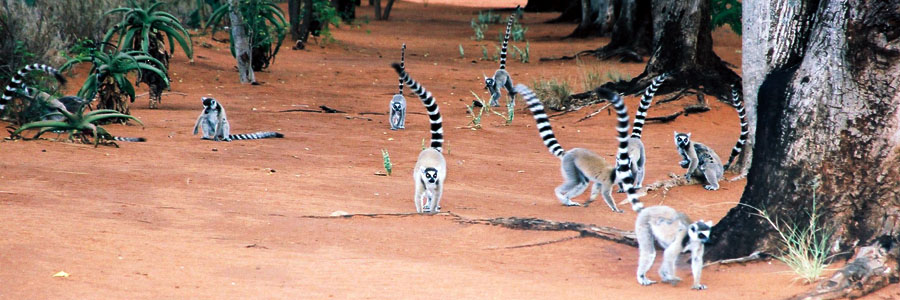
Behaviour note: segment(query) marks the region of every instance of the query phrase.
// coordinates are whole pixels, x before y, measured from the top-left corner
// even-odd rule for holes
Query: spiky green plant
[[[392,172],[392,165],[388,151],[386,149],[382,149],[383,163],[385,170],[387,175],[390,176]]]
[[[513,24],[511,27],[511,34],[510,36],[511,40],[516,42],[525,40],[525,35],[528,30],[528,28],[523,26],[519,23],[517,19],[515,19]]]
[[[135,88],[127,76],[130,72],[137,72],[139,76],[145,72],[153,73],[159,76],[162,80],[163,87],[168,87],[169,82],[166,68],[162,62],[137,50],[121,52],[116,50],[111,53],[106,53],[102,51],[93,51],[91,56],[79,56],[71,59],[59,68],[63,71],[78,63],[93,63],[89,75],[77,95],[85,99],[91,99],[99,92],[98,109],[112,109],[125,114],[129,113],[128,103],[123,96],[127,96],[133,103],[135,96]]]
[[[463,46],[460,44],[459,43],[458,49],[460,54],[460,58],[465,58],[465,55]]]
[[[102,127],[94,123],[110,119],[130,119],[135,121],[143,126],[143,123],[138,119],[130,115],[120,113],[114,110],[102,109],[95,110],[85,114],[84,110],[86,106],[82,106],[77,112],[72,113],[62,110],[56,112],[48,115],[61,115],[66,118],[62,121],[39,121],[27,123],[23,125],[11,134],[12,137],[19,137],[23,131],[31,129],[39,129],[37,134],[32,139],[37,139],[44,133],[52,131],[55,132],[67,132],[70,141],[77,137],[88,144],[88,135],[92,136],[95,147],[99,145],[102,139],[112,140],[112,136]]]
[[[475,112],[475,107],[474,103],[472,104],[466,104],[467,111],[471,116],[472,119],[469,124],[472,124],[473,129],[481,129],[481,124],[483,113],[487,105],[474,91],[470,91],[475,98],[476,102],[480,103],[480,108],[477,114]]]
[[[470,25],[472,28],[474,32],[474,36],[471,38],[474,40],[479,41],[484,39],[484,31],[487,29],[488,25],[480,23],[478,23],[475,19],[471,19]]]
[[[516,46],[514,45],[513,44],[513,49],[518,53],[518,57],[521,63],[528,63],[530,59],[530,44],[526,42],[526,46],[524,51]]]
[[[710,0],[710,9],[711,15],[710,28],[713,29],[727,24],[737,35],[742,35],[742,25],[741,21],[742,15],[742,2],[738,0]]]
[[[478,23],[483,24],[498,24],[500,23],[501,15],[493,13],[492,9],[485,11],[479,11],[478,17],[477,19]]]
[[[247,34],[249,34],[252,60],[251,64],[254,71],[260,71],[268,67],[274,60],[286,35],[288,25],[280,7],[270,0],[239,0],[238,7],[246,27]],[[213,27],[213,35],[217,30],[219,25],[231,11],[231,5],[225,4],[214,11],[207,22],[205,28]],[[231,51],[233,56],[235,55],[234,38],[231,37]]]
[[[490,59],[487,48],[483,45],[481,45],[482,51],[482,56],[481,60],[486,60],[484,61],[490,60]]]
[[[118,37],[118,49],[139,50],[161,62],[167,69],[169,57],[174,54],[176,41],[189,59],[193,62],[192,53],[192,44],[189,32],[185,29],[177,18],[170,13],[160,10],[164,3],[162,2],[140,5],[133,0],[128,0],[129,7],[120,7],[107,11],[105,15],[123,13],[122,20],[114,26],[108,30],[102,41],[104,43],[109,43],[114,36]],[[161,99],[162,90],[165,86],[161,77],[152,72],[145,70],[141,70],[140,82],[147,83],[150,88],[150,108],[156,108]],[[166,38],[170,49],[165,48]]]

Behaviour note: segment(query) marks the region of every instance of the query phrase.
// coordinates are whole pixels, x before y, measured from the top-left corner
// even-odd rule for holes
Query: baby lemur
[[[712,149],[701,143],[691,141],[691,133],[680,133],[676,131],[674,134],[674,140],[678,151],[683,159],[680,163],[680,167],[688,169],[684,176],[687,181],[693,178],[704,179],[707,184],[703,187],[708,190],[717,190],[719,187],[718,181],[723,177],[724,169],[720,159]]]

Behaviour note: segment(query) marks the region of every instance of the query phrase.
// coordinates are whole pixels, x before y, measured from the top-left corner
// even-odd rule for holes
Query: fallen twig
[[[484,249],[488,250],[509,249],[516,249],[521,248],[534,247],[546,245],[567,241],[584,237],[581,235],[574,235],[576,236],[571,236],[559,239],[552,240],[535,243],[518,245],[502,247],[489,247]]]
[[[694,95],[697,93],[692,91],[688,89],[683,89],[673,96],[662,100],[657,101],[656,104],[661,104],[669,102],[672,102],[680,99],[687,95]]]
[[[319,108],[320,108],[326,113],[346,113],[346,112],[334,109],[329,107],[325,105],[320,105]]]
[[[715,261],[704,264],[704,266],[709,266],[719,264],[723,265],[730,264],[739,263],[743,263],[760,260],[761,260],[766,258],[770,256],[759,251],[756,251],[747,256],[738,258]]]
[[[612,103],[607,103],[609,104],[605,105],[599,109],[592,113],[576,121],[576,123],[578,123],[588,119],[598,114],[609,107]]]

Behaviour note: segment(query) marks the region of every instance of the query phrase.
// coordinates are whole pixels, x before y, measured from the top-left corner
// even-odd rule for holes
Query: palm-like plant
[[[124,13],[122,20],[108,31],[103,39],[102,43],[109,43],[114,36],[118,36],[118,44],[119,49],[139,50],[161,62],[167,68],[170,55],[174,54],[176,41],[192,62],[192,46],[190,35],[177,18],[167,12],[160,10],[163,3],[158,2],[143,6],[139,5],[133,0],[129,0],[130,7],[121,7],[107,11],[105,15]],[[158,76],[153,72],[141,70],[140,82],[146,82],[150,88],[150,108],[156,108],[161,99],[162,89],[168,85],[162,85],[164,77]],[[163,35],[167,38],[169,47],[167,52]]]
[[[268,67],[278,53],[286,34],[287,23],[282,11],[276,4],[269,0],[239,0],[239,10],[243,19],[250,38],[252,60],[251,64],[254,71],[260,71]],[[213,12],[206,24],[205,28],[213,27],[213,34],[217,31],[217,27],[231,11],[231,5],[224,4]],[[231,48],[232,55],[236,55],[233,42]],[[231,41],[235,40],[231,36]]]
[[[167,70],[162,62],[140,51],[135,50],[123,52],[116,51],[108,54],[102,51],[92,51],[91,55],[79,56],[71,59],[59,69],[63,71],[78,63],[92,62],[93,66],[87,79],[79,91],[78,96],[84,99],[93,99],[95,95],[99,93],[99,102],[97,107],[103,109],[111,109],[126,114],[130,113],[128,103],[123,97],[128,96],[133,103],[135,96],[135,88],[127,77],[129,72],[138,72],[140,82],[141,73],[148,72],[159,76],[162,80],[163,87],[168,87],[169,82],[166,74]]]
[[[114,139],[105,129],[94,123],[109,119],[130,119],[134,120],[143,126],[143,123],[138,119],[130,115],[120,113],[114,110],[102,109],[95,110],[85,114],[84,110],[86,106],[82,106],[77,112],[72,113],[62,110],[56,112],[48,115],[61,115],[66,118],[62,121],[55,121],[51,120],[26,123],[12,133],[11,137],[19,137],[22,132],[29,129],[39,129],[38,133],[32,139],[38,139],[43,133],[50,132],[69,132],[68,138],[71,142],[74,138],[78,138],[85,143],[89,143],[88,135],[92,136],[95,147],[99,145],[102,140],[110,141]]]

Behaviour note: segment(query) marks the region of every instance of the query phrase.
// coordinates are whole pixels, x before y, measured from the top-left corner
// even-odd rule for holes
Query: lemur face
[[[399,111],[402,108],[400,103],[399,102],[395,102],[391,104],[394,109],[395,110]]]
[[[495,84],[495,82],[493,78],[487,77],[485,79],[485,88],[488,89],[493,89]]]
[[[201,98],[204,108],[204,113],[209,113],[213,110],[217,110],[219,108],[215,99],[210,97],[203,97]]]
[[[691,133],[682,133],[674,132],[674,136],[675,142],[678,147],[684,148],[688,146],[690,142]]]
[[[434,168],[426,168],[422,171],[423,173],[423,179],[429,186],[431,185],[435,185],[439,183],[438,172],[438,170]]]
[[[690,225],[689,232],[689,237],[693,240],[697,240],[703,243],[708,242],[710,234],[712,224],[709,222],[704,222],[701,220]]]

